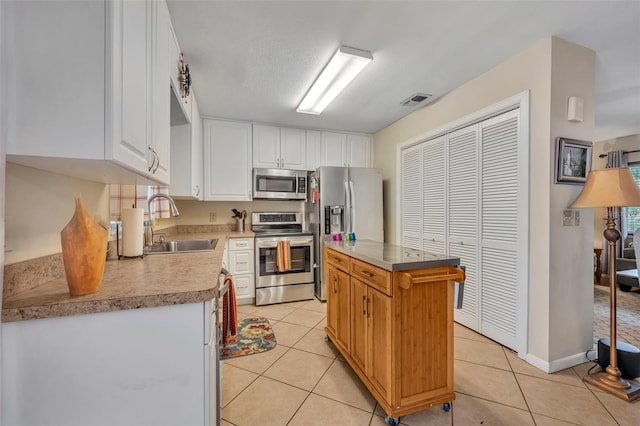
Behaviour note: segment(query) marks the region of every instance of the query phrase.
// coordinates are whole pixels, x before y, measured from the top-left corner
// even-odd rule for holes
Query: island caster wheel
[[[392,418],[388,416],[385,417],[385,422],[390,426],[398,426],[399,424],[399,417]]]
[[[451,404],[449,402],[445,402],[447,403],[444,403],[442,407],[445,412],[449,412],[451,408]]]

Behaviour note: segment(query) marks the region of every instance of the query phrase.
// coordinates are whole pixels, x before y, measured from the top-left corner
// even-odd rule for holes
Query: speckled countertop
[[[338,241],[334,241],[328,237],[324,239],[324,245],[349,256],[379,267],[389,271],[403,271],[441,266],[455,266],[460,264],[460,259],[457,257],[452,257],[440,254],[426,252],[396,245],[368,240]]]
[[[167,305],[201,302],[212,299],[217,291],[218,282],[226,239],[233,238],[254,237],[252,231],[243,233],[230,231],[196,232],[171,233],[166,240],[191,239],[219,239],[214,251],[147,255],[142,258],[107,260],[101,288],[98,292],[89,295],[73,297],[69,294],[67,283],[64,276],[38,283],[30,288],[20,289],[16,291],[5,291],[2,312],[2,322],[7,322],[84,314]],[[57,263],[61,261],[61,257],[49,256],[46,261]]]

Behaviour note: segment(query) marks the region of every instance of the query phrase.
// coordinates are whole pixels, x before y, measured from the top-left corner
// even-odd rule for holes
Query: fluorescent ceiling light
[[[367,65],[371,62],[373,58],[370,52],[344,46],[341,46],[313,84],[297,108],[297,112],[318,115],[332,102],[335,98],[362,70]]]

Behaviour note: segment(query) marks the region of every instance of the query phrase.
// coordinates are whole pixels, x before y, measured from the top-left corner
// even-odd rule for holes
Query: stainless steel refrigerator
[[[315,296],[322,301],[326,301],[326,286],[324,282],[323,271],[322,242],[325,237],[329,237],[335,233],[355,233],[356,240],[365,239],[383,242],[383,218],[382,173],[381,169],[371,168],[339,167],[320,167],[309,175],[309,192],[306,206],[307,222],[310,230],[314,235],[314,240],[316,257],[315,266]]]

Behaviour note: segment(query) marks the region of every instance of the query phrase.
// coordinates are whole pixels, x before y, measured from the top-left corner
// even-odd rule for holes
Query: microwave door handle
[[[351,212],[350,227],[349,232],[353,233],[354,231],[355,233],[356,221],[356,212],[355,207],[356,209],[355,193],[352,181],[349,181],[350,194],[351,202]]]

